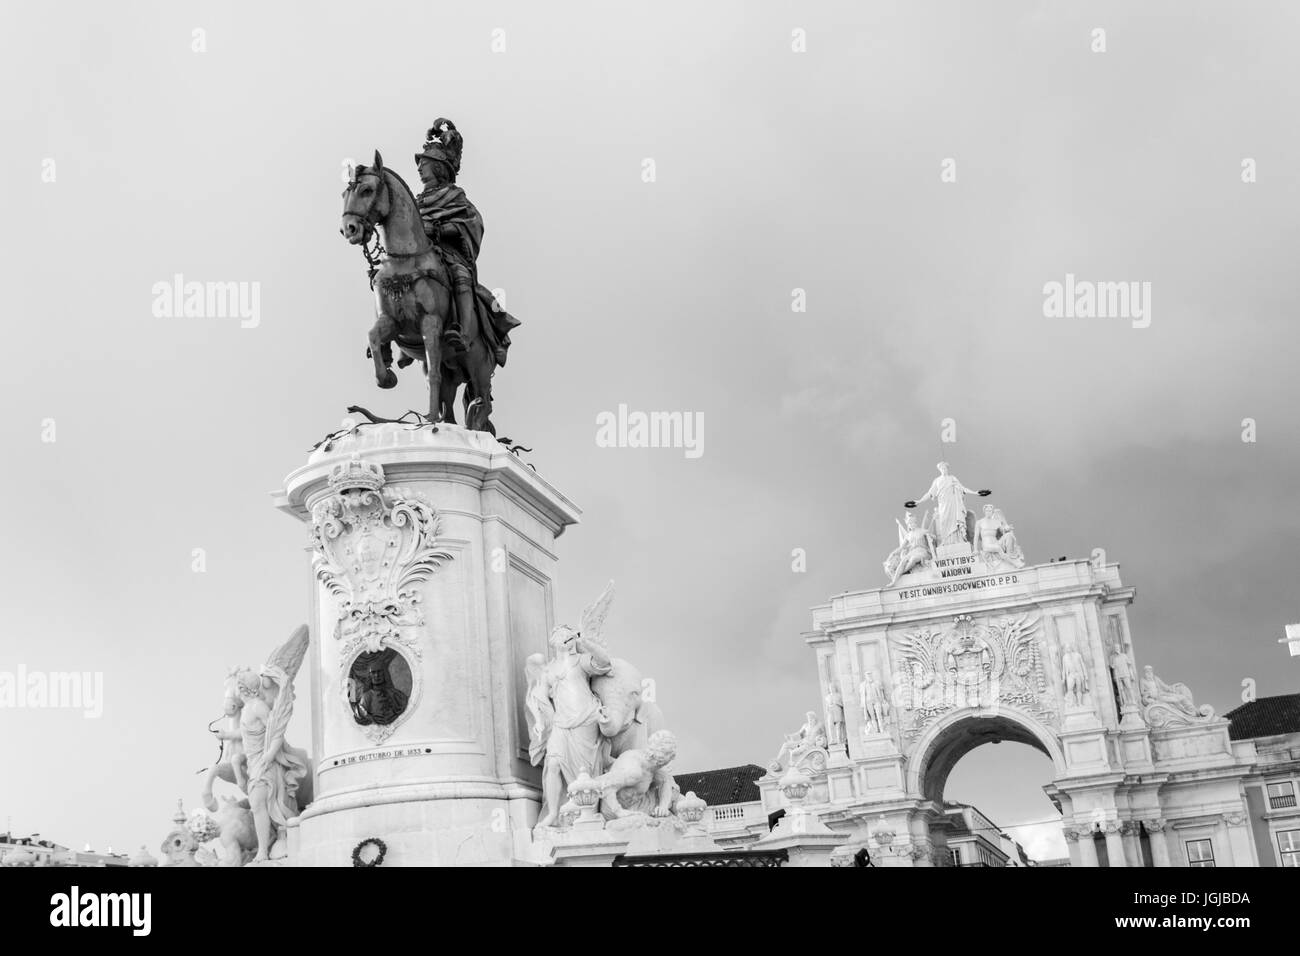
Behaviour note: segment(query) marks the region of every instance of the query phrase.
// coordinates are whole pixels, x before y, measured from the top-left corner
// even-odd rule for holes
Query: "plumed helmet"
[[[445,118],[437,118],[426,134],[426,141],[420,154],[415,157],[417,162],[422,158],[446,163],[454,175],[459,173],[463,146],[463,139],[453,122]]]

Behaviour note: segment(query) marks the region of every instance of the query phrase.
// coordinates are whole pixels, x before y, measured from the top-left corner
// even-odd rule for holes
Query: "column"
[[[1067,828],[1065,831],[1067,840],[1077,848],[1078,867],[1098,868],[1098,860],[1093,842],[1091,830],[1084,828]],[[1072,853],[1072,866],[1074,862]]]
[[[1141,850],[1139,824],[1136,820],[1126,820],[1121,823],[1120,834],[1124,849],[1125,866],[1134,867],[1143,867],[1144,863]]]
[[[1224,814],[1223,818],[1227,831],[1227,836],[1232,855],[1230,863],[1234,866],[1258,866],[1248,816],[1244,813],[1232,812]]]
[[[1106,842],[1109,867],[1124,867],[1128,865],[1125,858],[1123,839],[1120,832],[1120,823],[1116,821],[1108,821],[1102,826]]]
[[[1148,834],[1152,853],[1153,865],[1157,867],[1169,867],[1174,865],[1171,861],[1166,834],[1167,821],[1161,818],[1144,819],[1142,822]]]

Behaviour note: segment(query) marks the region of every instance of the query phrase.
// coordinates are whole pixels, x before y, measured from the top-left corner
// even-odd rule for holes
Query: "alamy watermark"
[[[11,709],[81,709],[86,719],[99,719],[103,713],[103,672],[56,672],[30,671],[20,663],[16,671],[0,671],[0,711]]]
[[[68,893],[56,893],[50,897],[51,910],[49,920],[51,926],[59,928],[94,927],[118,927],[131,929],[134,936],[149,936],[151,931],[151,911],[152,897],[150,892],[81,892],[79,885],[72,885]]]
[[[1132,320],[1132,328],[1146,329],[1151,323],[1151,283],[1134,281],[1106,281],[1076,280],[1074,273],[1067,273],[1064,282],[1050,281],[1043,286],[1043,316],[1049,318],[1123,318]]]
[[[170,281],[162,280],[154,283],[151,290],[153,295],[152,314],[159,318],[239,318],[241,328],[256,328],[260,322],[260,281],[185,281],[183,274],[177,273]]]
[[[627,404],[619,404],[617,412],[603,411],[596,416],[596,446],[603,448],[681,448],[688,459],[698,459],[703,455],[703,412],[653,412],[629,411]]]

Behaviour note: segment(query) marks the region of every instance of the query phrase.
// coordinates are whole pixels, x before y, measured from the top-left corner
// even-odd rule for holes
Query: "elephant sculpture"
[[[629,750],[646,748],[652,734],[664,729],[663,713],[654,699],[653,684],[647,687],[639,670],[622,658],[610,658],[612,668],[608,674],[592,677],[591,687],[602,706],[599,728],[602,736],[608,740],[611,760]]]

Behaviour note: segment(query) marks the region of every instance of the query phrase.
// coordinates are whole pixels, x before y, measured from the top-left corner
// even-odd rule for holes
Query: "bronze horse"
[[[369,356],[373,359],[378,387],[394,388],[398,380],[392,368],[392,345],[394,341],[404,356],[397,361],[399,369],[419,359],[426,373],[429,390],[429,421],[455,423],[454,404],[459,385],[466,384],[464,396],[466,427],[495,434],[489,416],[492,408],[490,384],[496,361],[474,314],[457,317],[466,348],[460,351],[444,348],[443,334],[454,306],[451,279],[438,247],[426,234],[415,197],[401,176],[384,166],[382,157],[376,150],[372,167],[357,165],[343,194],[344,204],[340,232],[349,243],[365,247],[376,231],[383,246],[371,279],[376,298],[377,319],[369,334]]]

